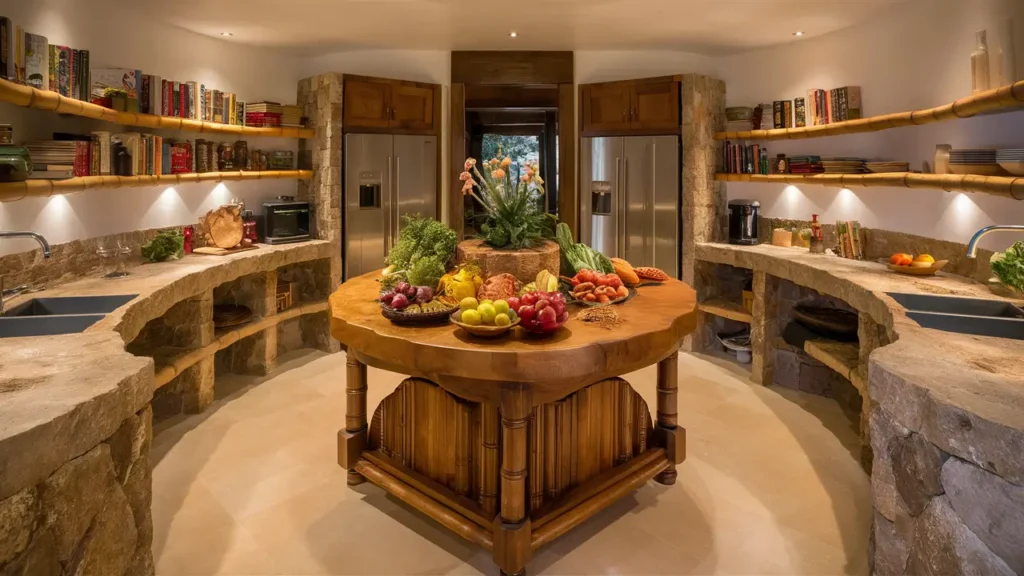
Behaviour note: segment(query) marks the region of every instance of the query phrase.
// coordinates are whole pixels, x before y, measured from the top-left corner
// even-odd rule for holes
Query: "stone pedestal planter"
[[[557,244],[552,241],[546,241],[532,248],[519,250],[501,250],[492,248],[479,239],[470,239],[459,243],[457,251],[457,262],[463,262],[473,260],[479,264],[485,276],[506,273],[511,274],[525,284],[533,281],[542,269],[557,274],[560,267],[560,252]]]

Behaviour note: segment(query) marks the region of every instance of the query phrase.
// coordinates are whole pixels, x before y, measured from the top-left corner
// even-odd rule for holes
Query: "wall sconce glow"
[[[963,214],[971,212],[977,207],[968,194],[963,192],[959,192],[955,195],[953,204],[954,208],[958,213]]]
[[[157,203],[163,209],[168,210],[173,209],[180,198],[174,187],[168,187],[159,195]]]
[[[229,32],[221,32],[220,35],[225,37],[229,37],[233,36],[233,33]]]
[[[805,35],[805,32],[801,31],[797,31],[793,33],[794,36],[799,37],[800,37]]]
[[[517,32],[513,31],[508,35],[512,38],[516,38],[518,36]]]

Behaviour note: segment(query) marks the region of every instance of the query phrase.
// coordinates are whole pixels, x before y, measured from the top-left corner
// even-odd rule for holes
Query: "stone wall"
[[[870,418],[874,462],[871,480],[875,507],[873,536],[874,546],[874,572],[881,576],[893,574],[970,574],[1001,575],[1024,574],[1024,487],[1017,478],[1007,479],[948,453],[896,420],[891,413],[880,407],[875,407]],[[1017,457],[1024,457],[1018,446]]]
[[[966,244],[918,236],[901,232],[877,229],[862,228],[862,238],[866,260],[888,259],[892,254],[900,252],[915,254],[927,253],[939,260],[950,260],[943,271],[984,282],[993,276],[989,264],[993,251],[979,249],[977,259],[970,259],[966,257],[967,248]],[[798,229],[809,228],[809,221],[803,221],[760,217],[758,230],[760,241],[767,244],[771,242],[772,230],[777,228]],[[822,224],[825,246],[830,247],[836,245],[836,233],[834,224]]]
[[[39,484],[22,490],[0,502],[0,576],[57,576],[66,575],[145,576],[154,574],[152,554],[151,481],[150,445],[152,437],[152,413],[148,407],[125,420],[112,436],[82,455],[67,462]]]

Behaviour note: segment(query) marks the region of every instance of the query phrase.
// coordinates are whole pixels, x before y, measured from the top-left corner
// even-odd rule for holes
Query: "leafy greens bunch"
[[[1000,281],[1005,285],[1015,288],[1017,291],[1024,292],[1024,242],[1018,241],[1002,253],[994,255],[991,261],[991,266],[992,270]]]
[[[404,280],[415,286],[425,286],[436,287],[440,278],[445,274],[447,264],[455,252],[458,240],[455,231],[435,219],[414,215],[405,215],[402,219],[402,224],[398,241],[384,260],[392,271],[385,276],[385,283],[391,285]]]

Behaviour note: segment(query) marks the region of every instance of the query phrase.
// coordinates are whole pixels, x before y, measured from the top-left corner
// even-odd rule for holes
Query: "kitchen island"
[[[581,308],[570,307],[570,319],[557,333],[544,337],[531,336],[518,328],[496,339],[477,339],[448,324],[428,326],[401,326],[384,319],[375,298],[379,290],[376,272],[346,281],[330,298],[331,333],[348,351],[346,423],[339,433],[339,464],[348,470],[350,485],[369,480],[468,540],[490,550],[503,574],[523,574],[533,552],[653,478],[664,485],[676,482],[675,466],[685,458],[685,430],[677,424],[678,354],[683,338],[695,328],[696,294],[688,285],[674,280],[640,288],[635,298],[613,307],[621,321],[610,329],[573,318]],[[367,365],[411,376],[384,400],[368,422],[366,401]],[[657,408],[654,422],[643,399],[620,376],[654,364],[658,366]]]

